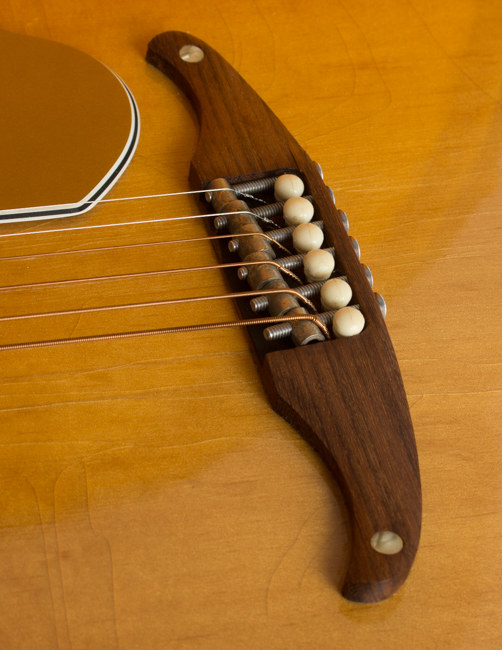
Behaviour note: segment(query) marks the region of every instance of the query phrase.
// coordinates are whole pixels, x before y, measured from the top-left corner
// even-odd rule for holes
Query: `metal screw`
[[[300,254],[296,255],[282,258],[278,258],[276,261],[282,266],[290,270],[301,267],[306,254]],[[330,248],[322,249],[332,254],[335,258],[335,251],[334,247],[328,247]]]
[[[360,247],[358,241],[354,237],[350,236],[349,238],[356,253],[358,260],[360,260],[361,254]]]
[[[256,207],[251,209],[252,212],[260,217],[268,218],[269,219],[275,216],[282,215],[284,202],[275,202],[277,203],[268,204]]]
[[[287,338],[292,333],[292,327],[290,323],[286,322],[270,326],[263,331],[264,338],[268,341],[275,341],[283,338]],[[329,311],[316,314],[325,325],[328,326],[331,324],[334,314],[339,310],[331,310]],[[360,306],[357,304],[350,306],[356,309],[360,310]]]
[[[240,241],[237,239],[233,239],[235,240],[230,240],[228,243],[228,248],[229,252],[234,253],[236,253],[239,249],[240,245]]]
[[[361,266],[362,266],[367,279],[370,286],[370,288],[372,288],[374,282],[371,270],[370,269],[366,264],[362,263],[361,262]]]
[[[323,171],[321,165],[319,163],[315,162],[316,167],[319,174],[322,180],[324,179]]]
[[[264,310],[268,307],[269,301],[267,296],[258,296],[260,297],[253,298],[250,302],[251,309],[255,312],[263,311]]]
[[[204,57],[204,51],[199,47],[195,45],[185,45],[180,49],[179,54],[180,58],[185,62],[194,63],[200,62]]]
[[[387,313],[387,306],[385,301],[382,295],[376,292],[374,292],[377,301],[381,311],[383,317],[385,320]]]
[[[323,284],[323,282],[317,282],[294,288],[300,293],[300,294],[309,299],[319,294]],[[259,296],[252,299],[250,302],[251,309],[255,312],[261,311],[265,310],[268,306],[269,300],[267,296]]]
[[[280,243],[291,239],[296,226],[289,226],[289,227],[273,230],[266,232],[267,237],[274,240],[276,242]],[[229,241],[228,248],[231,253],[235,253],[239,250],[240,244],[240,239],[234,239]],[[311,222],[322,230],[325,224],[321,221]]]
[[[228,218],[224,216],[219,216],[214,219],[213,224],[215,229],[217,230],[221,230],[227,227],[228,225]]]
[[[232,190],[237,193],[254,194],[264,192],[273,189],[275,182],[278,177],[271,177],[237,184],[232,186]]]
[[[251,209],[250,212],[257,215],[259,217],[269,218],[282,214],[284,202],[277,202],[274,203],[256,207]],[[224,216],[219,216],[214,219],[213,225],[216,230],[221,230],[228,227],[228,217]],[[275,234],[286,229],[280,229],[277,231],[272,231],[267,234],[276,238]],[[303,197],[311,202],[313,201],[312,196],[308,195]],[[276,239],[276,241],[283,241],[289,237],[286,236],[282,239]],[[318,225],[319,225],[319,222],[314,222]],[[206,199],[208,193],[206,193]]]
[[[275,341],[284,338],[288,337],[292,332],[292,326],[289,322],[285,322],[267,328],[263,331],[263,335],[266,341]]]
[[[345,212],[341,210],[338,210],[338,213],[343,225],[346,232],[348,233],[349,231],[349,221],[347,216]]]
[[[277,258],[275,261],[281,266],[286,269],[291,270],[301,267],[306,254],[299,254],[295,255],[281,258]],[[245,279],[247,276],[247,269],[241,272],[242,266],[238,271],[238,277],[241,279]],[[321,249],[328,252],[335,258],[335,247],[329,247],[331,248]]]

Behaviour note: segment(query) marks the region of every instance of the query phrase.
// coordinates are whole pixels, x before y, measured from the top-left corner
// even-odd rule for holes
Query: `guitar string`
[[[173,217],[169,217],[139,221],[124,222],[113,224],[100,224],[85,226],[79,226],[67,228],[53,229],[15,233],[5,233],[0,235],[0,239],[14,237],[36,235],[68,232],[75,231],[91,230],[120,227],[125,226],[141,225],[166,222],[189,220],[203,218],[212,218],[222,216],[234,216],[238,214],[246,214],[267,222],[279,229],[279,226],[265,217],[260,216],[248,210],[237,211],[205,214],[188,215]]]
[[[147,272],[142,272],[105,276],[33,283],[0,287],[0,291],[6,292],[14,290],[73,284],[79,284],[91,282],[142,277],[163,276],[172,274],[240,267],[244,267],[243,261],[231,263],[175,269]],[[172,304],[168,301],[164,302],[131,304],[118,307],[110,307],[92,308],[85,310],[57,312],[48,312],[43,314],[23,315],[0,318],[0,320],[17,320],[45,316],[56,316],[64,314],[111,310],[119,308],[124,309],[139,306],[145,306],[163,304]],[[288,275],[301,285],[301,279],[291,271],[273,260],[263,261],[248,261],[245,266],[261,266],[265,264],[273,265],[281,272]],[[235,237],[261,236],[280,246],[283,250],[289,254],[289,250],[264,233],[237,233]],[[199,241],[207,239],[218,239],[232,237],[234,235],[224,235],[205,238],[198,238],[183,240],[174,240],[166,243],[173,243]],[[222,296],[182,299],[175,301],[179,303],[222,298]],[[293,290],[283,289],[274,292],[287,293],[292,293],[296,296],[301,295]],[[315,310],[315,306],[302,296],[302,300]],[[244,295],[258,295],[246,291]],[[257,293],[264,294],[268,292],[263,291]]]
[[[8,316],[4,316],[0,317],[0,322],[25,320],[38,318],[101,312],[122,310],[147,307],[172,305],[207,301],[249,297],[274,294],[287,293],[291,294],[306,304],[314,313],[318,313],[315,305],[298,291],[291,288],[282,288],[266,290],[239,292],[226,294],[186,298],[172,299],[157,301],[97,307],[81,308],[69,310],[65,310]]]
[[[0,257],[0,261],[13,261],[22,259],[74,254],[79,254],[109,250],[147,246],[164,245],[175,243],[186,243],[194,241],[214,240],[220,238],[233,238],[245,236],[253,236],[252,234],[242,233],[233,235],[229,233],[217,236],[210,236],[181,240],[175,240],[135,244],[121,245],[64,251],[56,251],[47,253],[29,254]],[[0,234],[0,238],[36,234],[48,234],[56,232],[65,232],[69,231],[143,224],[195,218],[226,216],[234,214],[250,214],[254,217],[263,220],[276,228],[280,227],[276,223],[261,215],[254,212],[239,211],[228,213],[217,213],[168,218],[115,224],[107,224],[69,228],[65,228],[17,233],[10,233]],[[103,199],[86,203],[94,203],[123,201],[206,193],[210,190],[197,190],[193,191],[137,196],[133,197],[122,197],[111,199]],[[255,236],[261,236],[266,238],[289,255],[290,251],[265,233],[256,233]],[[255,199],[263,203],[268,203],[255,196],[239,190],[237,193],[248,198]],[[227,191],[228,188],[216,188],[210,192]],[[44,206],[48,208],[58,206]]]
[[[162,276],[171,274],[239,267],[243,266],[242,262],[223,264],[147,272],[142,272],[74,279],[33,283],[0,287],[0,291],[7,291],[42,287],[84,283],[91,282],[142,277]],[[280,248],[289,255],[291,251],[265,233],[237,233],[233,234],[228,234],[181,240],[173,240],[162,243],[169,244],[221,239],[258,236],[265,238]],[[282,272],[288,275],[301,285],[302,283],[299,277],[291,271],[272,260],[265,262],[276,267]],[[200,216],[223,216],[237,214],[235,212],[207,215],[197,215],[193,217]],[[15,317],[3,317],[8,320],[33,317],[29,315],[22,315]],[[264,261],[247,262],[246,266],[263,265]],[[38,231],[39,234],[51,231]],[[99,226],[91,226],[88,228],[101,227]],[[175,220],[181,217],[176,217],[171,219]],[[51,315],[60,315],[58,312]],[[186,299],[186,303],[192,300]],[[104,310],[108,308],[99,308]]]
[[[0,345],[0,351],[7,351],[63,345],[74,343],[95,342],[100,341],[147,336],[190,332],[220,329],[244,326],[248,326],[287,322],[303,321],[308,320],[316,324],[323,333],[327,340],[331,339],[328,329],[318,315],[306,314],[299,316],[282,316],[252,319],[222,323],[194,325],[143,331],[103,335],[95,335],[47,341],[22,343],[16,344]]]
[[[271,242],[290,255],[290,251],[284,246],[266,233],[228,233],[220,235],[210,236],[177,240],[164,240],[157,242],[149,242],[101,247],[84,249],[77,249],[71,250],[29,254],[5,257],[0,257],[0,261],[17,261],[23,259],[28,259],[43,257],[50,257],[64,255],[92,253],[112,250],[132,248],[165,245],[196,242],[243,237],[254,236],[264,237]]]
[[[295,275],[292,271],[280,265],[279,263],[272,260],[266,261],[254,261],[243,263],[242,261],[238,262],[204,266],[198,267],[190,267],[157,271],[143,272],[104,276],[51,281],[0,287],[0,292],[4,292],[23,289],[30,289],[42,287],[75,284],[80,284],[90,282],[104,281],[142,277],[162,276],[172,274],[221,269],[269,264],[274,266],[300,284],[303,284],[299,277]]]
[[[262,221],[275,228],[279,228],[277,224],[266,217],[255,212],[242,210],[244,211],[234,211],[230,213],[215,213],[199,215],[191,215],[140,221],[119,223],[115,224],[101,224],[89,226],[79,226],[70,228],[66,228],[32,231],[16,233],[8,233],[0,234],[0,238],[27,236],[37,234],[50,234],[56,232],[65,232],[79,230],[85,230],[145,224],[209,217],[228,216],[238,214],[249,214],[255,218]],[[135,201],[154,198],[159,198],[206,193],[210,192],[227,191],[233,188],[218,188],[209,190],[200,190],[129,197],[121,197],[110,199],[103,199],[84,202],[83,205],[88,204],[96,205],[102,203],[107,203],[123,201]],[[53,205],[37,207],[32,210],[53,209],[59,208],[68,204],[55,204]],[[267,202],[255,196],[239,191],[236,193],[251,199],[257,200],[268,205]]]
[[[231,187],[227,188],[219,188],[178,192],[164,193],[145,195],[141,195],[129,197],[118,197],[106,199],[99,199],[86,201],[76,204],[56,204],[41,206],[36,206],[29,208],[30,212],[43,211],[42,212],[60,209],[74,205],[91,205],[95,206],[102,203],[109,203],[127,201],[134,201],[150,199],[192,195],[197,194],[203,194],[228,191],[234,191],[235,193],[262,203],[267,204],[267,201],[255,196]],[[13,210],[11,214],[23,214],[24,209],[17,208]],[[8,212],[8,210],[3,210],[0,212]],[[49,214],[48,219],[51,218]]]
[[[323,323],[317,318],[306,314],[305,316],[289,317],[273,317],[226,323],[196,325],[141,332],[91,336],[74,339],[61,339],[52,341],[5,345],[0,346],[0,350],[19,349],[57,345],[73,342],[95,341],[167,333],[183,332],[222,328],[296,320],[310,320],[316,323],[329,340],[329,332]],[[0,318],[3,321],[84,313],[184,303],[277,293],[292,293],[316,312],[316,308],[309,300],[293,289],[268,290],[267,291],[251,292],[153,302],[40,313]],[[19,233],[4,233],[1,237],[9,237],[36,234],[41,234],[133,225],[222,216],[233,216],[237,214],[248,214],[278,228],[276,223],[265,217],[250,211],[233,211],[229,213],[219,213],[173,217],[151,220],[113,224],[105,224]],[[77,283],[93,281],[156,275],[243,266],[242,262],[237,263],[152,272],[107,276],[21,285],[1,288],[7,290],[61,284]],[[240,233],[182,240],[175,240],[71,251],[58,251],[51,254],[70,254],[112,249],[154,245],[160,245],[244,236],[262,236],[269,240],[280,248],[289,253],[290,251],[265,233]],[[206,190],[193,191],[98,200],[89,203],[113,202],[206,193]],[[272,261],[268,261],[293,278],[301,284],[301,280],[289,270]],[[0,259],[16,259],[52,255],[49,253],[31,255],[15,256]],[[245,193],[241,191],[240,195],[266,203],[257,197]],[[226,191],[227,188],[219,188],[211,191]],[[248,264],[263,264],[262,261]]]
[[[123,249],[165,245],[173,243],[183,242],[189,240],[171,240],[169,241],[149,242],[101,247],[84,249],[79,249],[41,253],[37,253],[5,257],[1,257],[0,261],[18,261],[24,259],[30,259],[46,257],[53,257],[63,255],[94,253],[98,252]],[[209,239],[205,237],[200,239],[201,241]],[[229,237],[232,235],[222,235],[222,237]]]

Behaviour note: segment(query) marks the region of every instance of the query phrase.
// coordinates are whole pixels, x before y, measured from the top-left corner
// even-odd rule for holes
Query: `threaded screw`
[[[301,295],[309,299],[319,294],[323,284],[323,282],[317,282],[297,287],[296,289]],[[251,309],[255,312],[262,311],[268,308],[269,300],[267,296],[259,296],[252,299],[250,302]]]

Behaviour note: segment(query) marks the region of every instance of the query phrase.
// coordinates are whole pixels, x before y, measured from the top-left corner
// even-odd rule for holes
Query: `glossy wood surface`
[[[346,514],[338,488],[317,456],[269,406],[242,333],[235,331],[2,354],[1,435],[1,648],[499,648],[501,640],[500,395],[500,278],[501,10],[496,2],[320,2],[303,6],[285,2],[149,3],[73,2],[70,8],[59,1],[0,7],[0,27],[63,42],[98,58],[119,74],[133,91],[142,114],[142,136],[135,159],[114,190],[114,197],[187,189],[188,166],[197,140],[194,116],[176,87],[144,62],[147,42],[166,29],[188,30],[214,46],[249,81],[323,170],[343,209],[390,310],[387,321],[407,390],[420,459],[424,504],[421,546],[408,581],[396,597],[377,605],[348,604],[338,593],[348,552]],[[209,244],[181,250],[158,246],[88,254],[0,261],[3,284],[100,274],[105,266],[114,272],[183,266],[213,258]],[[223,280],[216,274],[173,280],[107,282],[97,287],[0,295],[3,314],[224,291]],[[172,309],[153,308],[118,317],[97,315],[40,323],[35,335],[51,338],[233,318],[231,306]],[[145,242],[204,233],[202,224],[183,224],[1,241],[2,256],[44,253],[62,249]],[[195,211],[194,201],[180,199],[103,207],[71,223],[107,223]],[[33,325],[3,326],[1,342],[30,339]]]
[[[410,414],[397,362],[380,309],[330,194],[313,161],[242,77],[209,45],[190,34],[173,31],[162,33],[150,42],[146,59],[173,80],[185,92],[196,112],[200,131],[190,170],[191,188],[206,188],[209,180],[225,177],[232,183],[242,181],[253,174],[273,173],[279,168],[297,170],[304,178],[306,195],[312,196],[316,218],[323,221],[324,248],[334,247],[337,272],[348,278],[353,294],[353,303],[358,304],[365,321],[364,332],[344,340],[329,340],[310,345],[264,345],[263,331],[249,327],[249,339],[268,398],[273,408],[303,436],[322,457],[337,479],[344,495],[350,523],[350,556],[341,591],[345,598],[354,602],[377,602],[394,595],[407,578],[419,545],[421,518],[421,493],[418,460]],[[404,547],[398,554],[377,554],[370,541],[379,531],[391,531],[399,535]],[[225,213],[238,207],[249,209],[248,204],[236,200],[236,194],[227,192],[212,199],[212,211]],[[257,289],[258,281],[235,283],[235,269],[227,269],[226,276],[230,290],[238,293],[249,288]],[[179,55],[183,48],[196,45],[205,54],[200,62],[184,62]],[[262,242],[239,248],[239,259],[246,261],[264,247]],[[236,302],[241,320],[254,317],[247,298]],[[243,216],[229,216],[229,230],[235,234]],[[222,259],[229,243],[213,242]],[[201,212],[208,211],[207,201],[202,198]],[[216,233],[208,219],[208,233]],[[260,283],[260,288],[269,289],[271,285]]]

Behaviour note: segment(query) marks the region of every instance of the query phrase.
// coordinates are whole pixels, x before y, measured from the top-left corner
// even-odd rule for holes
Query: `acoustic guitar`
[[[144,61],[148,41],[163,29],[186,29],[203,37],[175,35],[171,54],[151,43],[148,60],[166,70],[174,59],[194,71],[199,65],[174,57],[185,43],[198,44],[213,67],[217,49],[250,81],[324,171],[324,182],[315,168],[299,168],[318,214],[328,208],[321,187],[331,186],[350,219],[350,227],[389,307],[387,323],[401,368],[414,423],[424,489],[424,525],[418,553],[406,584],[389,600],[402,579],[388,591],[372,576],[371,588],[353,587],[355,514],[340,470],[336,482],[325,463],[286,421],[272,411],[261,381],[279,412],[286,398],[277,393],[279,367],[270,361],[261,377],[241,327],[101,340],[101,336],[235,320],[240,316],[229,301],[167,303],[171,300],[229,292],[220,270],[166,275],[164,269],[218,265],[229,240],[215,253],[205,240],[207,219],[166,220],[215,209],[202,194],[198,205],[190,195],[104,203],[64,219],[7,223],[2,226],[2,344],[86,338],[84,343],[2,350],[2,647],[138,647],[366,647],[375,641],[383,647],[498,647],[500,629],[496,605],[497,485],[497,366],[492,357],[497,330],[474,315],[477,331],[465,313],[475,280],[484,303],[500,309],[490,288],[495,275],[496,155],[496,67],[484,76],[476,60],[497,61],[496,10],[467,5],[454,16],[395,3],[376,17],[370,5],[310,8],[274,17],[274,38],[283,45],[275,56],[260,40],[277,7],[243,5],[245,15],[223,6],[238,48],[222,35],[224,22],[203,7],[174,7],[168,20],[147,3],[124,11],[122,37],[101,3],[92,17],[65,18],[49,5],[39,14],[2,15],[2,26],[12,34],[48,37],[94,56],[118,73],[138,102],[143,132],[136,154],[106,199],[186,192],[192,158],[191,185],[207,179],[197,166],[198,121],[178,87]],[[334,226],[339,257],[367,323],[359,338],[332,340],[333,349],[361,340],[382,317],[369,285],[351,277],[360,267],[342,223],[325,219],[324,234],[329,243]],[[123,85],[114,86],[124,102],[127,125],[107,165],[125,167],[134,149],[134,110]],[[286,341],[285,358],[322,348],[322,342],[296,348]],[[74,312],[48,318],[4,320],[18,314]],[[411,568],[407,533],[403,549],[372,567],[403,557]],[[285,46],[294,34],[306,43],[300,57]],[[288,409],[285,415],[300,430],[303,412]],[[126,303],[149,305],[127,310],[93,311]],[[466,54],[467,33],[479,47],[471,59]],[[361,391],[359,413],[373,418]],[[166,242],[183,239],[201,239],[179,247]],[[291,171],[289,161],[266,171]],[[252,118],[241,110],[241,131]],[[73,197],[49,202],[74,206]],[[80,195],[82,207],[96,184]],[[361,489],[372,480],[363,470]],[[397,504],[407,485],[398,483]],[[480,226],[480,203],[488,216]],[[478,454],[481,436],[488,454]],[[377,448],[373,458],[390,459]],[[211,161],[223,159],[213,147]],[[484,39],[473,38],[482,24]],[[148,15],[142,24],[136,7]],[[219,95],[211,84],[204,92]]]

